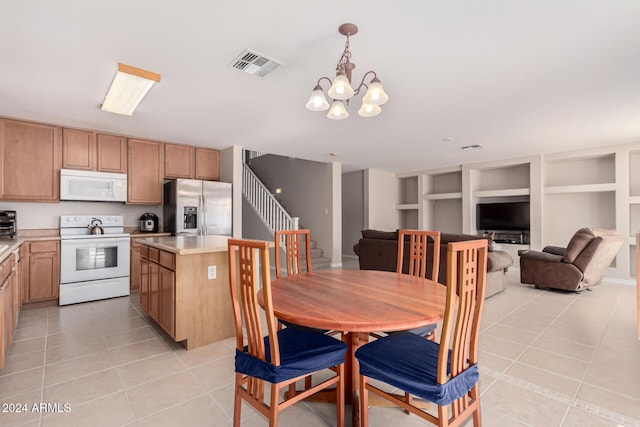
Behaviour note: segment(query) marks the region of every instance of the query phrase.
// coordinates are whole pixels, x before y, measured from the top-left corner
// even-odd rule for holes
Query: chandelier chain
[[[351,55],[351,53],[349,49],[350,45],[350,42],[349,35],[346,36],[347,40],[345,43],[345,48],[338,62],[336,67],[336,71],[338,71],[342,69],[343,65],[349,62]]]

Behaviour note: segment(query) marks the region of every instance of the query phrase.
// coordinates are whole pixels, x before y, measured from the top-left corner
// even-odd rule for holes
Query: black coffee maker
[[[143,213],[140,218],[140,225],[139,227],[141,232],[158,232],[159,226],[159,219],[157,215],[153,213]]]

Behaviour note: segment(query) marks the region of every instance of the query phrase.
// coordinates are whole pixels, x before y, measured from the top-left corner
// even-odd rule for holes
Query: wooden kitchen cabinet
[[[4,368],[6,353],[13,340],[13,334],[17,324],[19,309],[15,304],[16,300],[16,295],[19,295],[15,257],[15,254],[10,254],[0,265],[0,370]]]
[[[63,158],[62,167],[66,169],[89,170],[97,170],[97,152],[96,147],[95,132],[83,130],[63,128],[62,133],[62,160]]]
[[[127,139],[121,136],[97,133],[96,137],[97,141],[97,170],[101,172],[120,173],[127,174]]]
[[[7,119],[0,119],[0,173],[1,185],[0,198],[4,200],[39,202],[59,202],[59,172],[62,166],[62,129],[59,127]]]
[[[149,312],[149,299],[150,295],[149,282],[149,262],[147,256],[147,252],[141,249],[140,266],[140,276],[139,289],[140,305],[143,311],[147,313]]]
[[[28,286],[28,276],[29,272],[28,255],[28,243],[26,242],[21,245],[19,249],[18,272],[18,281],[19,297],[20,305],[26,302],[27,298]]]
[[[60,248],[59,241],[55,240],[47,240],[43,241],[34,241],[25,243],[29,246],[27,259],[28,265],[28,276],[26,282],[25,302],[32,302],[58,299],[59,294],[60,276]]]
[[[148,276],[149,284],[148,288],[149,292],[148,303],[148,313],[153,320],[158,321],[159,317],[159,310],[160,306],[159,297],[159,265],[149,261],[148,268]]]
[[[127,141],[125,137],[113,135],[97,133],[92,131],[75,129],[64,128],[62,131],[63,138],[62,147],[63,168],[70,169],[94,171],[114,173],[127,173]]]
[[[190,146],[173,144],[165,144],[165,168],[164,177],[169,179],[178,178],[195,179],[194,151],[195,153],[194,147]]]
[[[139,291],[140,286],[141,264],[141,245],[132,238],[130,245],[130,293],[134,293],[135,291]]]
[[[142,269],[140,289],[141,307],[175,342],[179,342],[189,350],[231,337],[234,333],[234,326],[228,277],[227,236],[204,236],[188,243],[177,237],[172,236],[141,240],[141,269]],[[216,266],[216,276],[211,278],[209,271],[211,266]],[[144,271],[148,263],[149,274],[145,278]],[[162,249],[175,247],[178,252]],[[148,300],[150,305],[146,308],[143,302]],[[158,298],[152,297],[157,288]]]
[[[195,147],[195,178],[205,180],[220,181],[220,153],[218,150],[201,148]]]
[[[142,309],[168,333],[171,337],[175,339],[175,272],[171,269],[175,264],[175,255],[168,252],[153,248],[142,246],[140,264],[141,273],[140,292],[140,304]]]
[[[128,194],[127,203],[132,204],[157,205],[162,204],[163,181],[164,159],[164,149],[162,143],[151,141],[132,139],[128,139],[128,160],[127,171],[128,185]]]
[[[159,269],[159,306],[157,323],[172,337],[175,337],[175,272],[167,268],[160,266]]]

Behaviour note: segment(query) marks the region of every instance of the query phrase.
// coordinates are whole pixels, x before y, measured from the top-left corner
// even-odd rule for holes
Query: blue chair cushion
[[[287,328],[277,332],[280,351],[280,366],[275,366],[270,363],[270,341],[268,336],[264,338],[266,357],[267,361],[263,361],[247,353],[247,347],[242,351],[236,349],[235,364],[235,371],[253,377],[262,379],[271,383],[276,383],[338,365],[344,362],[347,345],[339,340],[323,334],[296,328]]]
[[[419,336],[423,337],[427,336],[433,332],[437,327],[437,324],[432,324],[428,325],[412,329],[405,331]],[[388,335],[395,334],[399,332],[406,332],[404,331],[394,331],[392,332],[386,332]]]
[[[326,334],[329,330],[320,329],[316,328],[309,327],[293,323],[279,319],[280,323],[288,327],[299,328],[297,329],[302,329],[314,332]]]
[[[478,382],[478,370],[476,364],[471,365],[464,371],[444,384],[437,384],[436,377],[438,358],[439,344],[408,332],[399,332],[377,340],[363,346],[356,351],[355,355],[360,365],[360,374],[386,383],[441,406],[447,405],[465,395]]]

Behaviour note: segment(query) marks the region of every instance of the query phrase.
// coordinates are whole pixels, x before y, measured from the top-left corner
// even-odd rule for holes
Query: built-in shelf
[[[601,192],[605,192],[616,191],[616,183],[604,183],[602,184],[595,184],[573,185],[549,186],[544,188],[544,194],[555,194],[578,193]]]
[[[404,203],[406,204],[397,204],[396,207],[397,210],[409,210],[418,209],[418,204],[408,203]]]
[[[427,194],[423,197],[427,200],[441,200],[454,199],[458,199],[462,198],[462,192],[452,192],[450,193]]]
[[[479,198],[482,197],[500,197],[523,196],[530,195],[530,188],[516,188],[512,189],[490,190],[473,191],[473,197]]]

